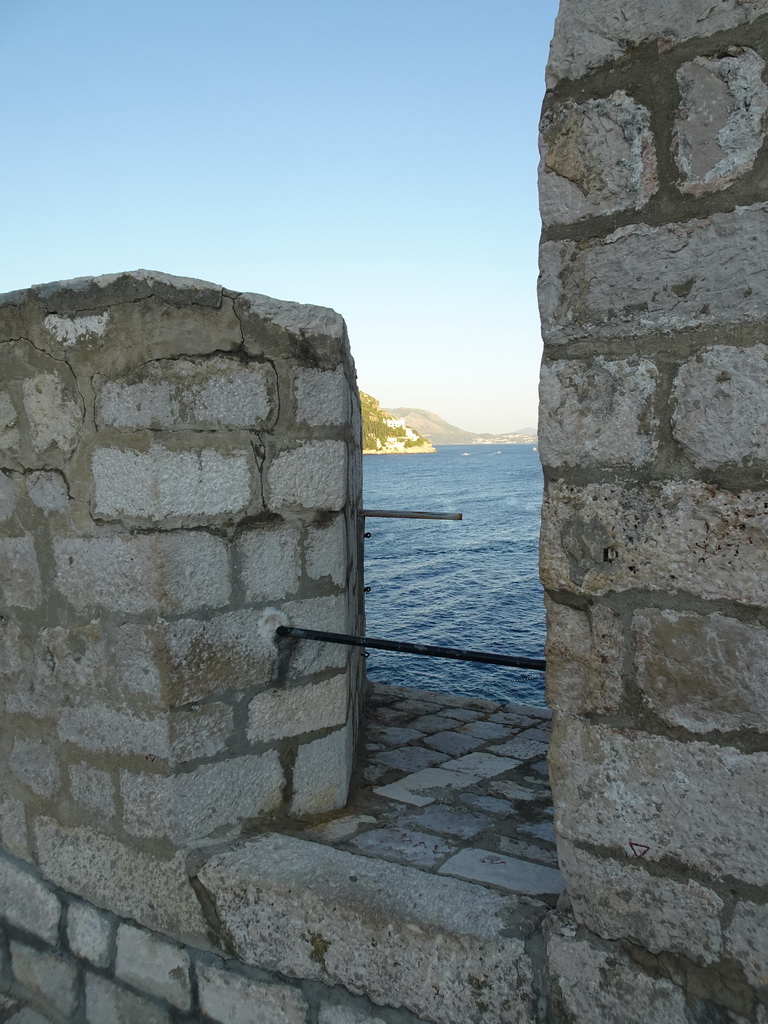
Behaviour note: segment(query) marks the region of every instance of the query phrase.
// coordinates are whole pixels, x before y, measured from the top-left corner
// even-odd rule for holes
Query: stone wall
[[[667,1021],[686,1020],[685,997],[696,1021],[765,1021],[768,996],[768,691],[765,684],[768,647],[768,404],[768,283],[767,122],[768,5],[762,0],[662,0],[639,4],[613,0],[563,0],[551,51],[542,124],[541,200],[543,219],[540,301],[545,347],[541,381],[540,445],[546,481],[540,560],[548,605],[548,695],[557,713],[551,760],[560,859],[580,932],[560,933],[549,946],[562,1011],[577,1020],[618,1020],[612,986],[634,1005],[645,1005],[653,986]]]
[[[343,805],[347,796],[362,681],[360,654],[332,645],[274,641],[279,621],[346,632],[363,631],[357,510],[360,504],[359,408],[345,325],[333,310],[231,292],[204,282],[140,272],[40,286],[0,299],[0,603],[0,681],[4,711],[0,731],[0,842],[9,854],[37,865],[49,882],[151,928],[198,940],[207,933],[198,902],[189,886],[183,853],[230,840],[271,815],[312,815]]]

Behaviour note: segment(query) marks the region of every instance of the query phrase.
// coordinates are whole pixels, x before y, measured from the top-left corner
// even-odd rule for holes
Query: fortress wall
[[[768,688],[768,441],[768,278],[767,125],[768,5],[762,0],[671,0],[639,4],[602,0],[562,0],[550,58],[541,130],[541,308],[545,347],[541,378],[540,446],[546,481],[540,560],[548,605],[548,696],[557,713],[551,755],[559,852],[580,935],[565,930],[549,946],[560,976],[552,984],[566,1019],[614,1020],[603,1004],[611,950],[630,954],[637,973],[623,981],[627,1000],[642,999],[654,977],[671,979],[663,1020],[682,1019],[682,993],[695,1020],[765,1021],[768,996]]]
[[[362,682],[360,655],[335,646],[274,640],[275,609],[296,625],[359,633],[362,612],[357,511],[360,503],[359,408],[345,325],[333,310],[236,293],[199,281],[141,272],[43,285],[0,299],[0,603],[0,682],[3,706],[0,733],[0,843],[13,857],[36,864],[47,881],[151,928],[198,940],[207,931],[180,852],[224,842],[272,814],[307,815],[344,805],[347,795]]]

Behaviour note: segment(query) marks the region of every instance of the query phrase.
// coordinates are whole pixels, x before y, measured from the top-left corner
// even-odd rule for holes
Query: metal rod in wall
[[[546,660],[475,651],[374,638],[286,626],[278,626],[276,632],[278,636],[321,641],[357,647],[376,649],[434,657],[439,657],[541,671],[546,671]]]
[[[376,510],[363,509],[358,511],[357,515],[361,518],[403,518],[433,520],[444,520],[461,521],[463,517],[461,513],[439,513],[416,511]]]

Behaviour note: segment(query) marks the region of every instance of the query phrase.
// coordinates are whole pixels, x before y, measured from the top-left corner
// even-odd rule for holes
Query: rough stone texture
[[[764,904],[760,905],[750,902],[738,903],[726,935],[726,949],[743,966],[749,982],[764,993],[768,987],[768,907]]]
[[[334,371],[330,372],[313,369],[302,369],[298,371],[295,383],[295,394],[298,422],[304,421],[313,426],[324,426],[339,425],[347,421],[350,415],[350,403],[349,388],[341,365]]]
[[[65,479],[58,471],[52,471],[40,470],[29,474],[26,481],[27,491],[32,502],[47,515],[69,511],[69,495]]]
[[[268,742],[272,740],[309,733],[341,725],[346,722],[348,701],[346,677],[336,676],[331,679],[307,686],[284,690],[268,690],[256,696],[250,703],[248,709],[249,720],[248,737],[252,742]]]
[[[545,595],[547,618],[546,676],[547,698],[550,705],[560,711],[574,714],[607,713],[618,709],[622,697],[621,664],[623,638],[621,626],[617,617],[608,607],[595,604],[585,611],[557,603]]]
[[[510,856],[504,856],[482,849],[465,849],[445,862],[439,870],[441,874],[448,874],[472,881],[493,884],[518,893],[535,896],[558,894],[564,887],[564,881],[559,871]]]
[[[291,806],[292,813],[299,815],[318,813],[335,809],[344,805],[351,775],[353,735],[351,725],[338,730],[323,738],[301,745],[298,750],[293,770],[293,798]]]
[[[51,944],[55,942],[58,932],[61,910],[59,900],[49,889],[34,877],[4,860],[0,860],[0,904],[2,915],[11,924]]]
[[[632,856],[631,842],[648,847],[643,859],[655,863],[666,857],[712,876],[725,875],[756,885],[768,885],[768,865],[764,851],[764,839],[768,825],[768,810],[761,796],[768,782],[768,753],[744,754],[732,747],[722,747],[696,741],[684,743],[650,734],[587,724],[577,719],[563,719],[556,723],[549,758],[555,802],[555,823],[558,833],[571,840],[621,850]]]
[[[165,716],[138,717],[94,702],[83,706],[63,708],[57,725],[57,733],[60,740],[78,745],[85,750],[135,754],[157,758],[166,758],[169,750],[167,723]]]
[[[233,728],[233,711],[229,705],[216,702],[203,704],[191,705],[184,709],[176,711],[171,718],[171,755],[176,763],[200,758],[211,757],[224,751]]]
[[[118,927],[115,972],[117,977],[143,991],[163,999],[183,1010],[189,1009],[191,1002],[191,994],[189,973],[190,963],[187,951],[146,932],[126,924],[122,924]]]
[[[35,453],[39,455],[55,447],[65,456],[70,456],[78,442],[82,416],[81,404],[74,397],[64,378],[59,373],[44,373],[23,381],[22,389],[24,409],[29,422],[30,438]]]
[[[601,948],[574,937],[567,925],[561,929],[553,928],[547,948],[554,1003],[565,1015],[560,1019],[597,1024],[612,1024],[627,1020],[627,1013],[647,1024],[687,1024],[688,1020],[685,1010],[685,998],[681,990],[665,978],[653,978],[644,973],[618,947]]]
[[[768,733],[768,692],[765,686],[765,666],[768,659],[768,630],[719,613],[704,615],[651,608],[637,611],[633,619],[638,683],[652,709],[667,723],[698,733],[720,730],[725,732],[755,729]]]
[[[764,492],[743,490],[738,493],[699,481],[671,481],[643,486],[623,487],[614,483],[592,484],[582,487],[557,482],[548,486],[542,513],[541,553],[542,577],[546,587],[596,595],[639,588],[672,592],[682,590],[706,599],[725,599],[764,607],[768,602],[768,498]]]
[[[318,1024],[387,1024],[380,1017],[376,1017],[347,1008],[328,1004],[325,1004],[320,1010],[318,1017]]]
[[[77,1005],[76,972],[75,965],[63,958],[52,953],[39,951],[18,942],[11,942],[10,947],[13,973],[17,984],[41,998],[65,1018],[73,1013]]]
[[[547,83],[551,88],[560,78],[578,78],[605,63],[614,60],[635,44],[658,39],[672,44],[699,36],[705,36],[750,22],[768,9],[765,0],[723,0],[715,6],[708,0],[650,0],[634,6],[618,5],[612,0],[564,0],[560,7],[547,70]]]
[[[0,600],[4,606],[32,609],[38,605],[41,599],[41,580],[32,535],[24,537],[10,537],[0,538]]]
[[[768,205],[761,203],[704,218],[657,227],[640,223],[618,228],[606,237],[580,247],[570,240],[545,242],[541,250],[543,271],[539,296],[545,344],[560,345],[579,338],[633,338],[718,325],[759,324],[768,318],[768,282],[759,270],[768,257]],[[746,264],[744,258],[744,241],[749,238],[750,258]]]
[[[542,155],[539,186],[541,216],[545,226],[554,223],[570,223],[587,217],[643,207],[658,188],[655,151],[648,110],[621,90],[608,97],[588,100],[582,104],[567,101],[550,108],[542,116],[540,142]]]
[[[241,450],[234,450],[227,454],[210,447],[202,447],[196,451],[175,451],[160,445],[154,445],[146,452],[108,448],[96,448],[92,457],[94,491],[93,510],[96,517],[109,520],[127,518],[158,522],[170,520],[199,519],[242,513],[251,503],[251,470],[247,453]]]
[[[71,902],[67,911],[67,938],[70,950],[77,956],[86,960],[97,967],[106,967],[110,963],[113,926],[108,919],[96,909],[85,904]]]
[[[347,447],[342,441],[322,441],[306,442],[293,450],[282,453],[271,464],[267,476],[269,491],[268,506],[271,510],[279,511],[285,507],[315,508],[332,511],[339,511],[345,503],[347,484]]]
[[[691,879],[683,883],[650,874],[641,864],[621,863],[593,855],[561,838],[557,848],[576,919],[598,935],[607,939],[627,938],[654,953],[667,951],[677,953],[704,964],[717,962],[722,952],[720,918],[724,903],[714,892]],[[594,892],[600,892],[600,899],[594,899]]]
[[[304,1024],[307,1019],[308,1005],[297,990],[283,985],[273,985],[260,983],[220,970],[200,965],[197,969],[201,1009],[209,1017],[222,1024]]]
[[[541,366],[540,397],[542,408],[539,424],[539,447],[542,459],[548,466],[617,466],[638,467],[653,459],[658,447],[658,421],[653,413],[653,400],[658,374],[654,363],[643,359],[608,360],[600,356],[590,361],[564,360]]]
[[[239,543],[239,556],[242,561],[241,577],[246,601],[276,601],[289,595],[295,594],[299,587],[300,573],[300,539],[297,531],[290,527],[282,526],[274,529],[262,529],[251,531],[242,536]]]
[[[21,739],[17,739],[14,743],[9,759],[9,765],[12,775],[38,795],[51,797],[57,793],[60,783],[60,770],[56,756],[45,742]]]
[[[233,852],[210,860],[199,873],[239,958],[285,975],[343,985],[356,994],[364,993],[373,1001],[403,1006],[425,1018],[445,1024],[532,1024],[535,1017],[531,999],[531,967],[521,939],[504,936],[504,913],[517,911],[517,900],[471,884],[281,836],[264,835]],[[439,977],[440,984],[424,985],[424,978]],[[294,898],[298,887],[304,894],[300,902]],[[471,985],[471,977],[480,981],[479,988]],[[252,879],[258,874],[258,893]]]
[[[340,585],[345,582],[346,574],[345,524],[342,517],[337,517],[328,525],[313,528],[307,539],[306,552],[307,572],[314,579],[320,579],[328,575],[334,583]]]
[[[697,467],[712,468],[768,458],[768,346],[757,344],[747,350],[729,346],[717,346],[700,352],[681,366],[676,377],[673,396],[676,402],[672,419],[674,437]]]
[[[188,882],[187,874],[180,856],[163,860],[103,834],[95,828],[62,826],[52,819],[38,818],[34,828],[38,863],[44,877],[93,904],[135,921],[147,927],[172,934],[193,943],[205,942],[207,928],[200,907]]]
[[[676,161],[682,177],[681,192],[697,195],[725,188],[751,169],[766,136],[766,113],[768,109],[768,88],[762,78],[766,63],[753,49],[732,47],[728,54],[711,57],[700,56],[680,67],[676,73],[682,99],[675,127]]]
[[[161,1024],[168,1024],[170,1017],[168,1011],[144,999],[107,978],[88,973],[85,984],[86,1016],[87,1024]]]

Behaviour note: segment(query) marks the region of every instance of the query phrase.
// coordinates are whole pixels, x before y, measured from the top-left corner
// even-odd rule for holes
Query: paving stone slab
[[[402,747],[375,755],[375,760],[392,768],[404,771],[411,772],[435,766],[446,760],[448,756],[438,751],[430,750],[415,745],[414,747]]]
[[[421,828],[426,828],[432,831],[461,838],[470,838],[485,830],[491,825],[492,821],[488,816],[438,804],[434,804],[426,808],[420,815],[410,815],[402,822],[410,827]]]
[[[423,733],[413,728],[393,726],[386,726],[369,730],[369,735],[372,740],[383,742],[386,746],[399,746],[404,745],[414,740],[423,739]]]
[[[440,704],[430,701],[410,699],[406,699],[393,705],[394,709],[406,714],[419,714],[421,715],[433,713],[439,709]]]
[[[418,867],[433,867],[455,852],[456,846],[428,833],[408,829],[390,828],[381,828],[368,831],[351,840],[350,845],[360,852],[371,856],[408,863]]]
[[[438,712],[441,716],[465,722],[475,721],[483,717],[480,712],[471,710],[467,708],[461,708],[457,707]]]
[[[462,789],[478,783],[483,779],[481,775],[458,771],[447,771],[442,768],[428,768],[404,777],[399,782],[405,788],[412,791],[432,790],[441,788],[452,789]]]
[[[496,740],[506,738],[510,736],[510,730],[508,726],[492,722],[482,721],[468,723],[460,729],[461,731],[475,737],[485,740]]]
[[[439,874],[447,874],[473,881],[485,882],[512,891],[533,896],[556,895],[566,887],[563,878],[558,870],[513,857],[475,848],[469,848],[461,851],[442,865],[439,869]]]
[[[520,734],[504,743],[489,747],[489,751],[501,756],[513,758],[520,762],[540,758],[547,753],[550,741],[539,738],[526,738],[525,733]]]
[[[499,836],[499,848],[501,853],[510,855],[519,859],[535,861],[558,869],[559,862],[556,850],[546,847],[542,847],[516,839],[505,836]]]
[[[306,831],[306,837],[332,843],[353,836],[364,824],[376,824],[377,819],[370,815],[353,815],[334,819],[314,826]]]
[[[535,824],[517,826],[519,830],[527,833],[537,838],[554,844],[556,841],[553,824],[550,822],[543,822]]]
[[[409,723],[409,727],[417,729],[421,732],[427,734],[433,734],[446,730],[446,718],[439,714],[432,714],[419,717]]]
[[[451,771],[472,773],[484,778],[489,778],[510,770],[516,766],[515,762],[505,757],[500,757],[490,753],[475,752],[451,761],[444,762],[443,768]]]
[[[457,732],[448,731],[435,733],[424,739],[424,745],[440,751],[454,757],[465,754],[482,745],[484,741],[476,737],[464,735]]]
[[[548,799],[549,793],[538,788],[530,788],[522,786],[514,782],[506,780],[499,780],[492,783],[491,788],[494,793],[498,793],[507,798],[514,801],[531,802],[540,802]]]
[[[412,792],[405,788],[400,781],[385,786],[373,788],[373,792],[388,799],[405,803],[416,806],[425,806],[434,802],[434,798],[426,796],[417,792]]]
[[[464,803],[470,806],[495,815],[508,815],[514,810],[513,805],[509,801],[490,796],[472,793],[464,793],[458,798]]]
[[[504,711],[502,711],[489,716],[489,721],[509,726],[511,728],[522,728],[537,725],[539,720],[532,717]]]
[[[551,709],[530,705],[514,703],[510,703],[502,706],[499,710],[505,713],[518,714],[538,719],[543,719],[547,720],[551,719],[553,714]]]

